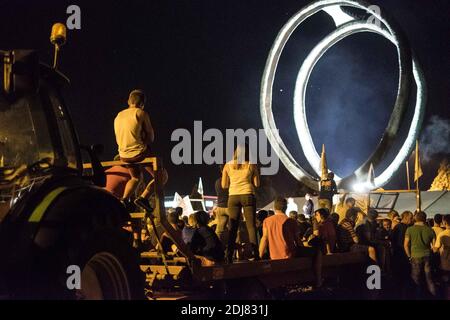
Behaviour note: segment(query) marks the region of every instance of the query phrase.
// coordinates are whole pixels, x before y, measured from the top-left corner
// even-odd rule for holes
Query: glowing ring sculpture
[[[378,146],[366,162],[350,176],[342,179],[336,175],[335,179],[340,187],[348,188],[350,183],[354,183],[367,175],[370,163],[377,165],[382,161],[392,145],[398,131],[408,104],[411,75],[413,73],[417,88],[417,96],[413,119],[406,139],[394,160],[380,175],[375,178],[375,186],[381,186],[387,182],[407,158],[412,150],[422,122],[425,104],[425,91],[424,78],[417,62],[411,58],[411,53],[401,33],[394,28],[394,23],[383,14],[369,11],[369,5],[361,1],[349,0],[322,0],[311,4],[293,16],[281,29],[269,54],[262,81],[260,105],[263,127],[272,146],[280,159],[293,176],[313,189],[317,189],[320,172],[320,158],[313,144],[307,123],[305,111],[305,96],[308,80],[314,66],[323,54],[336,43],[349,35],[359,32],[372,32],[382,35],[394,44],[397,48],[399,64],[399,84],[396,101],[387,127]],[[353,18],[348,19],[340,24],[336,23],[337,29],[320,42],[311,52],[305,60],[300,70],[297,78],[294,96],[294,117],[298,135],[305,156],[317,175],[312,175],[299,165],[292,156],[283,142],[278,132],[272,112],[272,89],[277,65],[283,49],[290,36],[303,21],[312,15],[322,10],[327,10],[330,6],[335,8],[341,6],[348,6],[365,10],[383,23],[384,27],[364,21],[360,21]]]

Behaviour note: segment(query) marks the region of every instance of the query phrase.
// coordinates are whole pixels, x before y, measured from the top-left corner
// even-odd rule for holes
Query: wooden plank
[[[294,272],[304,272],[312,270],[312,258],[304,257],[299,258],[274,260],[264,260],[249,262],[244,262],[204,267],[198,265],[194,265],[194,277],[201,281],[205,281],[240,278],[253,277],[283,273]],[[365,262],[367,258],[367,253],[342,253],[323,256],[322,263],[323,268],[345,266],[343,265],[361,264]]]
[[[143,165],[147,164],[151,164],[155,172],[157,169],[157,158],[155,157],[149,157],[142,160],[144,161],[133,163],[133,165],[137,164],[141,164]],[[126,166],[131,164],[121,161],[104,161],[106,162],[101,162],[101,164],[104,168],[108,167],[119,166]],[[90,169],[92,168],[92,164],[90,163],[84,163],[83,165],[83,169]]]
[[[137,212],[135,213],[130,213],[130,217],[133,219],[144,219],[145,217],[145,212]]]
[[[157,252],[151,251],[147,252],[142,252],[141,254],[141,258],[146,259],[161,259],[161,255]],[[169,255],[165,258],[167,258],[167,262],[183,263],[187,263],[187,261],[185,257],[171,256]]]
[[[166,270],[165,266],[161,265],[141,265],[141,270],[145,272],[150,271],[153,273],[161,274],[163,275],[167,274],[176,275],[180,273],[182,271],[188,267],[184,266],[169,266]],[[169,273],[167,271],[168,269]]]

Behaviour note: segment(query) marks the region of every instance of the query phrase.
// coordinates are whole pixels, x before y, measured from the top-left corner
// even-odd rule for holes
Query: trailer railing
[[[132,164],[121,161],[109,161],[101,162],[102,167],[105,168],[117,166],[122,166],[126,167],[139,165],[143,167],[147,166],[151,166],[154,173],[153,184],[155,199],[155,207],[153,212],[139,213],[135,215],[138,217],[149,218],[154,226],[160,224],[163,230],[167,233],[182,255],[186,257],[189,264],[195,257],[179,235],[167,221],[166,211],[164,201],[164,190],[163,177],[164,171],[162,159],[155,157],[146,157],[143,161],[134,163]],[[88,163],[83,164],[83,169],[92,169],[92,164]],[[159,241],[161,235],[156,234]],[[166,254],[162,251],[163,259]],[[155,234],[158,231],[154,228]]]

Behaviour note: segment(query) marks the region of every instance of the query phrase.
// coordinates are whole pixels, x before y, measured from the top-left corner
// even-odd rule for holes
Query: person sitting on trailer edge
[[[129,94],[128,103],[128,108],[118,113],[114,121],[114,130],[120,158],[124,162],[131,164],[140,162],[150,155],[149,145],[154,141],[154,131],[148,113],[143,110],[146,102],[146,96],[142,90],[134,90]],[[134,192],[139,182],[141,170],[140,165],[132,165],[128,168],[131,176],[125,187],[122,200],[125,205],[129,204],[130,197]],[[135,204],[148,211],[152,211],[148,198],[150,194],[151,183],[149,183],[141,195],[135,200]],[[145,166],[145,169],[153,176],[155,175],[151,166]]]
[[[182,238],[185,244],[190,245],[190,244],[192,241],[193,236],[196,230],[196,225],[197,225],[195,217],[195,214],[190,214],[188,218],[188,222],[182,230]]]
[[[184,229],[185,225],[185,223],[182,218],[183,214],[183,208],[181,207],[176,207],[174,211],[175,211],[177,217],[177,221],[176,223],[179,229],[182,230]]]
[[[177,248],[170,236],[167,232],[164,232],[161,237],[161,244],[164,251],[165,252],[177,252]],[[182,231],[178,226],[177,221],[178,223],[178,214],[176,210],[173,209],[168,212],[167,216],[167,220],[171,226],[179,236],[181,239],[182,235]]]
[[[124,194],[125,188],[128,182],[131,178],[129,171],[129,169],[124,166],[117,165],[105,170],[106,180],[106,186],[103,188],[113,194],[117,199],[122,199]],[[113,161],[120,161],[120,156],[116,155]]]
[[[204,211],[199,211],[194,213],[196,222],[196,229],[193,235],[192,240],[190,244],[190,248],[192,252],[196,255],[201,257],[202,263],[205,264],[205,258],[207,263],[208,264],[213,264],[217,262],[222,262],[224,259],[224,250],[221,242],[216,234],[212,228],[208,226],[209,219],[209,215]]]
[[[256,221],[257,233],[258,239],[258,243],[260,243],[263,235],[263,225],[264,221],[268,216],[268,211],[266,210],[261,210],[257,212]],[[267,248],[262,257],[262,259],[268,259],[270,258],[270,254],[269,253],[268,248]]]
[[[258,243],[259,243],[263,233],[263,224],[264,220],[268,217],[268,213],[267,210],[259,210],[256,216],[256,225],[257,229]]]

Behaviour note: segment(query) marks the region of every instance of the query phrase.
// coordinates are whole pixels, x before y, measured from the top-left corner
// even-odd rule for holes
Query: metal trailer
[[[307,284],[314,280],[312,264],[312,258],[297,258],[281,260],[267,260],[239,262],[231,264],[218,264],[210,266],[203,266],[200,260],[194,255],[167,221],[162,180],[162,160],[158,158],[147,158],[139,165],[151,165],[155,174],[154,181],[155,207],[153,213],[131,213],[132,218],[139,223],[143,219],[148,219],[151,225],[160,225],[157,237],[166,232],[177,247],[179,252],[175,255],[159,251],[141,252],[141,270],[146,274],[147,288],[147,297],[152,298],[185,298],[189,299],[200,298],[224,298],[229,297],[243,299],[261,299],[269,297],[268,290],[294,284]],[[364,276],[367,263],[367,254],[363,252],[355,253],[339,253],[323,256],[323,277],[338,279],[342,282]],[[103,167],[126,166],[127,164],[120,161],[101,162]],[[85,164],[84,169],[90,169],[92,164]],[[141,230],[135,230],[139,235]]]

